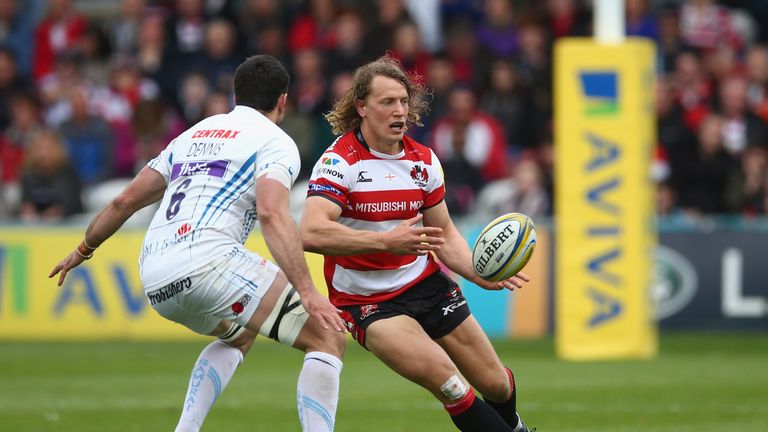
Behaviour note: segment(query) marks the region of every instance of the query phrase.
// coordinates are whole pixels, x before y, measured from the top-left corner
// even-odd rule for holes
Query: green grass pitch
[[[555,359],[552,340],[494,342],[503,361],[514,369],[520,385],[518,404],[527,424],[541,432],[683,432],[768,431],[768,337],[764,334],[685,334],[664,334],[661,338],[661,353],[656,360],[573,363]],[[204,343],[118,342],[4,342],[0,344],[0,431],[29,432],[46,431],[172,431],[175,424],[192,364]],[[397,376],[350,340],[342,378],[341,398],[336,430],[340,432],[455,431],[443,409],[427,392]],[[265,341],[256,344],[209,415],[204,431],[299,431],[295,405],[295,384],[302,357],[299,352]]]

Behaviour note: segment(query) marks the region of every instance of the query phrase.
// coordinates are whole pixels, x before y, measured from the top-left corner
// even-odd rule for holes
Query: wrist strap
[[[93,255],[93,251],[95,251],[86,245],[84,239],[75,249],[75,250],[81,257],[85,259],[90,259]]]
[[[88,249],[92,251],[95,251],[96,249],[96,247],[93,247],[89,246],[85,238],[85,236],[82,241],[82,244]]]

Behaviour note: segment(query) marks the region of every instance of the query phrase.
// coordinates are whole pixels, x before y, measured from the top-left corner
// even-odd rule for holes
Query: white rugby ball
[[[528,262],[536,246],[536,234],[533,222],[528,216],[520,213],[510,213],[499,217],[488,224],[479,235],[474,245],[472,259],[475,273],[482,278],[491,281],[500,281],[511,277],[518,273]]]

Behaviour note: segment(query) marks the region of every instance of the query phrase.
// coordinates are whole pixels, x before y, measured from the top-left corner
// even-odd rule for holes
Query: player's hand
[[[321,326],[326,330],[331,329],[341,333],[345,333],[345,327],[342,320],[339,315],[340,311],[336,307],[332,305],[328,299],[320,294],[315,289],[311,289],[310,294],[301,295],[301,299],[302,305],[309,314],[320,322]]]
[[[477,277],[472,282],[487,290],[501,290],[506,289],[512,291],[518,288],[523,288],[524,284],[530,281],[529,276],[523,272],[519,272],[514,276],[504,280],[497,282],[488,281],[481,278]]]
[[[424,216],[420,213],[414,217],[402,222],[396,227],[388,233],[387,249],[391,253],[398,255],[425,255],[431,251],[437,252],[445,241],[442,237],[442,229],[437,227],[414,227]]]
[[[48,276],[50,279],[58,274],[59,274],[57,285],[60,286],[62,285],[69,270],[78,266],[83,262],[89,258],[80,255],[77,250],[73,250],[71,253],[55,266]]]

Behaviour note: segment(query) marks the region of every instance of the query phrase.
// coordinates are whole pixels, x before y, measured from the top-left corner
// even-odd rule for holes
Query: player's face
[[[371,92],[365,100],[357,103],[358,112],[362,118],[361,128],[369,141],[369,145],[389,147],[401,141],[406,130],[406,121],[409,110],[408,102],[409,97],[405,86],[396,80],[382,76],[375,76],[371,83]]]

